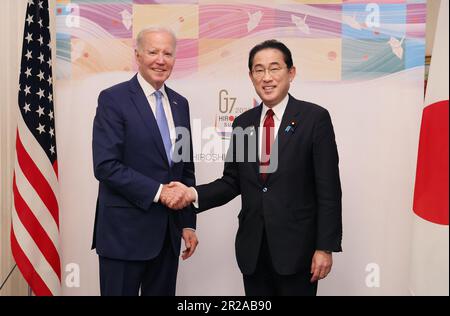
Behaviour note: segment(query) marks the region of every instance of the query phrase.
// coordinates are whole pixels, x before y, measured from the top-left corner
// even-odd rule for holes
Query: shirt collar
[[[261,119],[262,121],[265,117],[266,113],[269,109],[272,109],[274,113],[274,117],[278,120],[281,121],[289,100],[289,94],[287,94],[283,100],[279,103],[271,108],[267,107],[263,102],[262,109],[262,114]]]
[[[137,74],[137,78],[140,85],[144,93],[147,98],[153,94],[156,91],[151,84],[148,83],[142,75],[138,72]],[[168,98],[165,89],[165,84],[164,84],[159,91],[162,93],[163,97],[167,99]]]

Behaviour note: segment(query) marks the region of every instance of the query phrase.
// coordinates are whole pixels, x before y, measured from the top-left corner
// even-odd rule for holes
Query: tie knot
[[[269,109],[266,113],[266,117],[273,117],[274,113],[272,109]]]
[[[154,93],[155,96],[157,100],[160,100],[162,96],[162,92],[158,90],[157,89]]]

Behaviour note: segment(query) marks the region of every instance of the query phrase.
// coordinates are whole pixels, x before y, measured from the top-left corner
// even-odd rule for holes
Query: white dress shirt
[[[167,119],[172,147],[176,140],[176,135],[175,126],[169,101],[167,94],[165,90],[165,84],[159,91],[162,93],[162,101],[165,114]],[[152,112],[156,119],[156,98],[154,94],[155,90],[152,85],[145,80],[139,72],[137,76],[138,81],[144,93],[151,108]],[[153,200],[156,204],[158,202],[162,189],[163,185],[161,184]]]

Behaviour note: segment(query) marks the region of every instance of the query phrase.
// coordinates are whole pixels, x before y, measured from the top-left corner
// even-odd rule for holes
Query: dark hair
[[[253,61],[255,55],[260,51],[266,49],[276,49],[282,52],[284,56],[284,60],[286,64],[288,69],[292,68],[293,64],[293,61],[291,52],[288,47],[284,44],[274,39],[270,39],[272,40],[267,40],[257,45],[252,48],[249,54],[249,58],[248,62],[249,70],[252,71]]]

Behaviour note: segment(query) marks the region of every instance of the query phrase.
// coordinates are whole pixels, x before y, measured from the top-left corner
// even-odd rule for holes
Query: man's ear
[[[290,81],[291,83],[294,79],[296,75],[296,68],[297,67],[293,66],[289,69]]]

